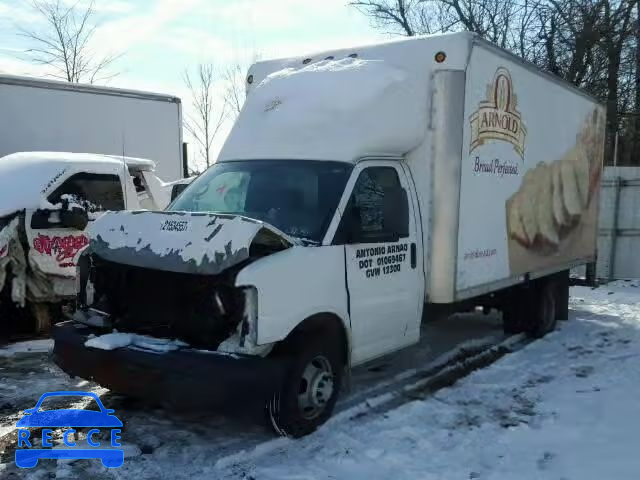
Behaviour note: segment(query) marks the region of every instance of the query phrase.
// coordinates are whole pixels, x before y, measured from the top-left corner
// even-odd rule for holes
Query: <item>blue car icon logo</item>
[[[62,391],[60,392],[49,392],[42,395],[34,408],[25,410],[25,415],[17,422],[18,434],[18,448],[15,452],[15,461],[17,466],[23,468],[31,468],[36,466],[39,459],[100,459],[105,467],[114,468],[122,466],[124,459],[124,450],[115,448],[100,448],[100,442],[93,438],[100,433],[100,428],[111,429],[111,447],[122,447],[119,441],[122,422],[113,414],[114,410],[105,408],[96,393],[76,391]],[[99,407],[99,411],[76,409],[62,409],[39,411],[44,399],[60,396],[91,397]],[[52,428],[63,428],[63,439],[66,449],[42,448],[32,448],[29,427],[42,428],[42,447],[51,447]],[[87,441],[88,445],[96,448],[75,448],[77,444],[69,439],[69,434],[75,433],[75,428],[92,428],[87,433]]]

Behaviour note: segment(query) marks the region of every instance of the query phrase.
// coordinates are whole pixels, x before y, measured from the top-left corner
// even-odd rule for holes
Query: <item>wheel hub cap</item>
[[[334,391],[334,385],[333,374],[330,362],[323,356],[317,356],[308,363],[303,372],[300,384],[298,399],[298,403],[300,410],[305,418],[312,418],[317,416],[321,413],[332,396]]]

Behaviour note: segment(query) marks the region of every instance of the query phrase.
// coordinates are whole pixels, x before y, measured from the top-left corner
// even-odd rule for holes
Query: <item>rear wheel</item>
[[[529,335],[535,338],[539,338],[554,330],[557,323],[556,305],[557,291],[557,286],[553,280],[544,279],[539,281],[534,295],[534,305],[533,305],[531,322],[527,331]]]
[[[526,333],[535,338],[539,338],[554,330],[558,319],[562,312],[558,312],[559,297],[563,290],[554,277],[546,277],[531,282],[527,285],[522,285],[514,288],[505,300],[503,307],[503,327],[506,334]]]
[[[568,270],[558,273],[555,281],[556,287],[556,317],[558,321],[568,320],[569,316],[569,271]]]
[[[336,402],[341,386],[344,363],[341,346],[329,338],[304,336],[294,343],[285,354],[290,360],[288,372],[281,391],[275,393],[267,405],[267,419],[276,433],[283,436],[300,437],[313,432],[330,417]]]

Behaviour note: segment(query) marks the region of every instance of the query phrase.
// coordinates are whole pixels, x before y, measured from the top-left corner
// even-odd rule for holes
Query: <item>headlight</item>
[[[76,280],[75,278],[77,308],[83,309],[93,304],[94,302],[94,297],[95,289],[90,279],[91,261],[89,255],[85,254],[80,254],[76,268]]]
[[[243,289],[244,297],[244,304],[242,324],[242,332],[240,344],[241,347],[251,347],[257,345],[258,331],[258,293],[256,287],[248,287]]]

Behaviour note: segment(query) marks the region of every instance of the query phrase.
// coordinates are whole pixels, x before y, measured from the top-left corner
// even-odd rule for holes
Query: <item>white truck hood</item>
[[[183,273],[216,274],[249,258],[251,247],[255,245],[279,251],[290,247],[298,242],[271,225],[241,216],[185,212],[122,211],[118,212],[108,212],[93,223],[89,230],[91,252],[108,261],[140,267]]]

